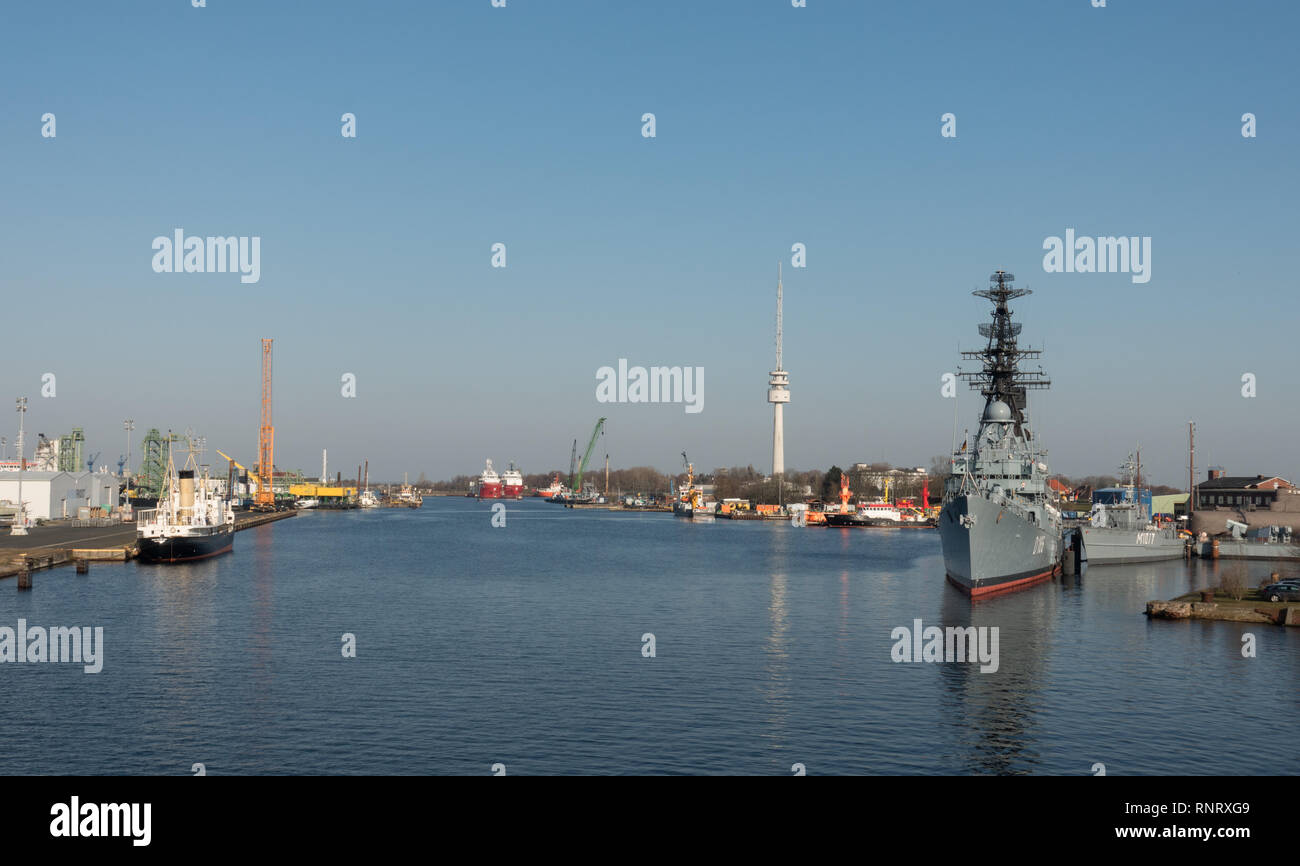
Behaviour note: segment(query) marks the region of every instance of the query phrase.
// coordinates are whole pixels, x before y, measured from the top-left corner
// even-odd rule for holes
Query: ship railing
[[[1023,510],[1025,506],[1023,502],[1002,492],[991,489],[983,491],[990,501],[1002,506],[1009,507],[1019,511]]]

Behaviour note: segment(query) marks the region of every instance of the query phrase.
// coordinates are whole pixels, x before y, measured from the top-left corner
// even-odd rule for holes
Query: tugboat
[[[368,459],[365,464],[365,469],[363,479],[363,489],[359,495],[356,503],[358,507],[363,509],[378,508],[382,505],[381,499],[370,490],[368,479]]]
[[[947,579],[971,598],[1025,588],[1057,575],[1063,546],[1061,513],[1049,502],[1047,451],[1039,448],[1028,425],[1026,391],[1051,387],[1043,371],[1021,372],[1019,360],[1041,357],[1041,351],[1017,347],[1021,324],[1013,322],[1009,301],[1032,293],[1027,288],[1013,288],[1014,275],[1000,270],[990,276],[991,288],[972,293],[993,302],[992,322],[979,325],[979,334],[988,340],[983,350],[962,352],[962,358],[981,362],[981,370],[958,374],[986,398],[974,444],[967,442],[952,457],[953,474],[947,481],[939,525]]]
[[[231,552],[233,548],[235,515],[230,503],[213,493],[206,472],[201,479],[196,478],[197,470],[192,450],[183,469],[176,471],[169,445],[166,479],[157,508],[137,512],[138,557],[142,562],[165,563],[189,562]]]
[[[695,511],[701,504],[701,493],[694,487],[693,464],[687,460],[685,452],[683,452],[683,458],[687,468],[687,478],[685,486],[679,490],[679,494],[672,504],[673,512],[676,516],[692,519]]]
[[[404,481],[397,493],[390,493],[380,502],[384,507],[393,508],[422,508],[423,497],[414,490],[407,480],[407,476],[404,473]]]
[[[557,471],[554,475],[550,485],[545,488],[534,488],[534,495],[550,501],[558,501],[568,492],[568,488],[560,482],[560,475]]]

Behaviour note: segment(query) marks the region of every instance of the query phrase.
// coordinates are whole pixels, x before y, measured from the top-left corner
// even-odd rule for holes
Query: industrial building
[[[22,495],[29,520],[77,517],[79,507],[112,509],[118,504],[119,484],[117,477],[107,472],[25,471],[21,473]],[[0,474],[0,501],[18,502],[19,472],[5,472]]]

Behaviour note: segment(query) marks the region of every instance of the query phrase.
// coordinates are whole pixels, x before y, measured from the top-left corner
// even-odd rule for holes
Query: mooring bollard
[[[89,561],[84,558],[76,559],[76,574],[87,574],[89,570]]]

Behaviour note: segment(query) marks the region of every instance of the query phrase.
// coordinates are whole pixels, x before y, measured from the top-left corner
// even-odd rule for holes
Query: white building
[[[107,472],[90,473],[86,472],[29,471],[22,472],[22,495],[29,520],[77,516],[78,508],[85,506],[111,509],[117,506],[119,491],[118,478]],[[19,472],[0,472],[0,501],[18,502]]]

